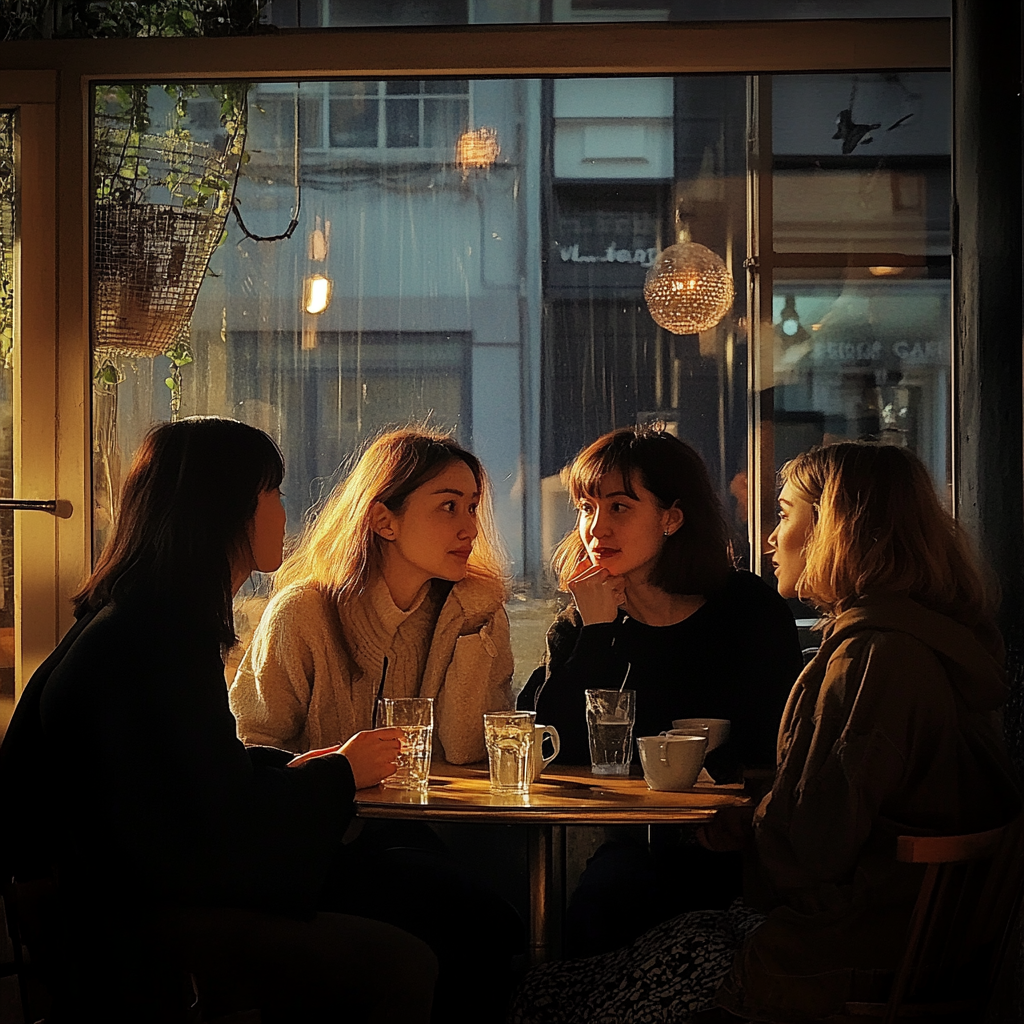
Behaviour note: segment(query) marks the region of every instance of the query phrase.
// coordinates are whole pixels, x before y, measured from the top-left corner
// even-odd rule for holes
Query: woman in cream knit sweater
[[[435,753],[456,764],[484,759],[483,712],[512,708],[512,664],[502,565],[489,531],[487,479],[478,460],[443,434],[406,430],[384,434],[369,446],[350,475],[332,493],[275,579],[275,590],[228,694],[241,739],[248,744],[268,744],[299,752],[328,748],[369,727],[387,658],[383,696],[423,696],[435,699]],[[522,948],[523,926],[513,907],[462,869],[437,836],[422,823],[369,821],[357,836],[349,832],[338,875],[345,883],[322,895],[323,905],[330,910],[395,924],[427,942],[440,961],[432,1019],[450,1024],[471,1024],[489,1013],[497,1018],[512,956]],[[487,933],[501,936],[497,943],[475,944],[466,937]]]
[[[300,752],[336,744],[370,726],[386,657],[388,665],[383,695],[434,697],[439,754],[453,764],[484,759],[482,713],[512,708],[512,663],[502,564],[490,535],[486,476],[478,460],[443,434],[405,430],[384,434],[368,447],[352,473],[334,489],[295,551],[277,573],[274,595],[256,630],[229,693],[241,740],[249,744],[268,744]]]

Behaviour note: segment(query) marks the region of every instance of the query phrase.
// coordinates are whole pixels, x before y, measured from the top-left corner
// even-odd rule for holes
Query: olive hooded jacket
[[[780,728],[777,772],[773,788],[756,810],[754,826],[763,904],[771,908],[766,921],[745,943],[717,997],[720,1005],[756,1020],[815,1018],[842,1011],[846,999],[874,997],[877,984],[897,963],[923,868],[896,862],[896,836],[903,834],[958,834],[987,830],[1007,823],[1020,813],[1021,798],[1002,740],[996,712],[1009,693],[1002,667],[1003,646],[996,632],[972,629],[904,597],[887,595],[864,600],[835,619],[820,649],[794,685]]]

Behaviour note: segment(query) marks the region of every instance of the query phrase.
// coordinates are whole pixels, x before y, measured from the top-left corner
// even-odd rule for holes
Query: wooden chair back
[[[925,872],[908,930],[906,944],[886,1004],[848,1003],[847,1014],[881,1016],[886,1024],[908,1016],[920,1020],[946,1017],[964,1021],[981,1017],[1004,953],[1010,932],[1019,912],[1024,874],[1023,824],[1019,819],[1009,825],[981,833],[952,836],[899,836],[896,855],[900,862],[926,865]]]

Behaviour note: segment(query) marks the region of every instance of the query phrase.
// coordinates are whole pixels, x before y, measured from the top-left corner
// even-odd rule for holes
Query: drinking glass
[[[530,785],[536,717],[535,712],[495,712],[484,714],[484,730],[490,770],[490,788],[492,792],[506,794],[528,794]]]
[[[586,711],[591,757],[592,773],[596,775],[628,775],[632,754],[632,734],[635,717],[635,691],[627,690],[587,689],[585,693],[586,701]]]
[[[433,725],[433,698],[382,698],[379,704],[378,725],[401,729],[401,750],[398,757],[396,771],[382,782],[385,787],[398,789],[425,790],[428,784],[431,760]]]

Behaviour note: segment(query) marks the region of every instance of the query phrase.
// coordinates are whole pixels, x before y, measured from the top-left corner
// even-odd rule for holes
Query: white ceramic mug
[[[704,736],[687,735],[639,737],[637,741],[645,779],[650,789],[662,791],[679,791],[691,789],[696,781],[702,766],[708,742]]]
[[[532,778],[537,779],[550,762],[557,756],[560,750],[560,738],[557,730],[554,726],[536,725],[532,756]],[[550,738],[552,743],[553,751],[551,755],[545,758],[542,752],[544,738]]]
[[[686,735],[688,730],[695,728],[708,727],[708,734],[707,751],[708,753],[720,746],[729,739],[731,724],[730,720],[711,718],[688,718],[672,720],[672,728],[667,735]]]

